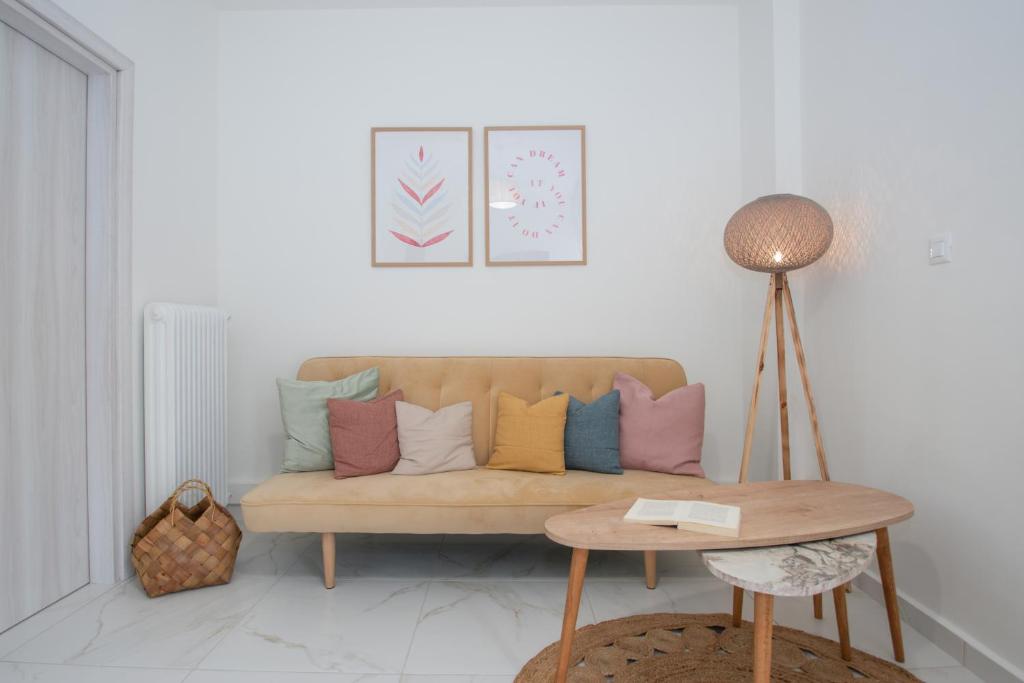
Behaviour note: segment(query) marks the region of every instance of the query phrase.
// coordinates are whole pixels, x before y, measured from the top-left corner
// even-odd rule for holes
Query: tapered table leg
[[[852,658],[848,618],[846,600],[846,586],[842,585],[833,589],[833,595],[836,615],[837,629],[839,635],[841,658],[849,662]]]
[[[822,598],[821,594],[813,595],[813,615],[815,619],[819,620],[823,619],[823,609]]]
[[[744,590],[737,586],[733,586],[733,593],[732,616],[732,625],[739,628],[742,624],[743,605],[744,595]]]
[[[656,551],[644,551],[644,562],[646,586],[649,590],[657,587],[657,555]]]
[[[773,595],[756,592],[754,596],[755,606],[753,653],[753,683],[770,683],[771,673],[772,645],[773,610]]]
[[[589,551],[583,548],[574,548],[572,553],[565,606],[563,618],[558,666],[555,679],[556,683],[565,683],[570,662],[573,641]]]
[[[877,557],[887,613],[895,661],[902,663],[905,659],[898,602],[896,590],[890,543],[887,528],[876,529],[877,542]]]

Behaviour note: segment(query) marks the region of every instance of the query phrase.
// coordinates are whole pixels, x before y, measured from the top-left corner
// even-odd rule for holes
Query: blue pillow
[[[570,395],[567,413],[564,441],[566,468],[612,474],[623,474],[620,462],[619,430],[620,390],[614,390],[587,405]]]

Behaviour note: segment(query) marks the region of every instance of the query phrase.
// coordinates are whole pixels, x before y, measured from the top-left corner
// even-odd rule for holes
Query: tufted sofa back
[[[651,358],[589,357],[394,357],[359,356],[355,357],[321,357],[304,361],[296,377],[300,380],[336,380],[372,367],[380,369],[380,395],[402,388],[406,401],[434,410],[463,401],[471,401],[473,405],[473,437],[476,460],[480,464],[486,464],[492,449],[498,396],[501,390],[517,396],[532,404],[560,390],[588,402],[610,391],[615,372],[623,372],[634,376],[652,389],[656,397],[686,384],[685,372],[675,360]]]

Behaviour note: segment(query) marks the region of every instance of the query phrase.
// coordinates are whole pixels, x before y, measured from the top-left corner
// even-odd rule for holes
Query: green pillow
[[[299,472],[335,469],[329,433],[327,400],[333,398],[366,401],[377,397],[379,384],[379,368],[371,368],[337,381],[303,381],[283,379],[277,379],[282,420],[287,437],[282,472]]]

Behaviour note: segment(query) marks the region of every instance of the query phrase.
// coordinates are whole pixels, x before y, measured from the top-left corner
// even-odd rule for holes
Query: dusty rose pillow
[[[612,387],[620,391],[620,455],[622,468],[690,475],[701,477],[706,476],[700,464],[703,440],[705,409],[705,394],[703,384],[694,384],[674,389],[655,401],[652,391],[635,377],[616,372]]]
[[[398,462],[400,455],[397,431],[396,402],[403,400],[402,390],[396,390],[382,397],[369,401],[327,399],[329,429],[335,469],[335,478],[339,479],[388,472],[392,470]]]

